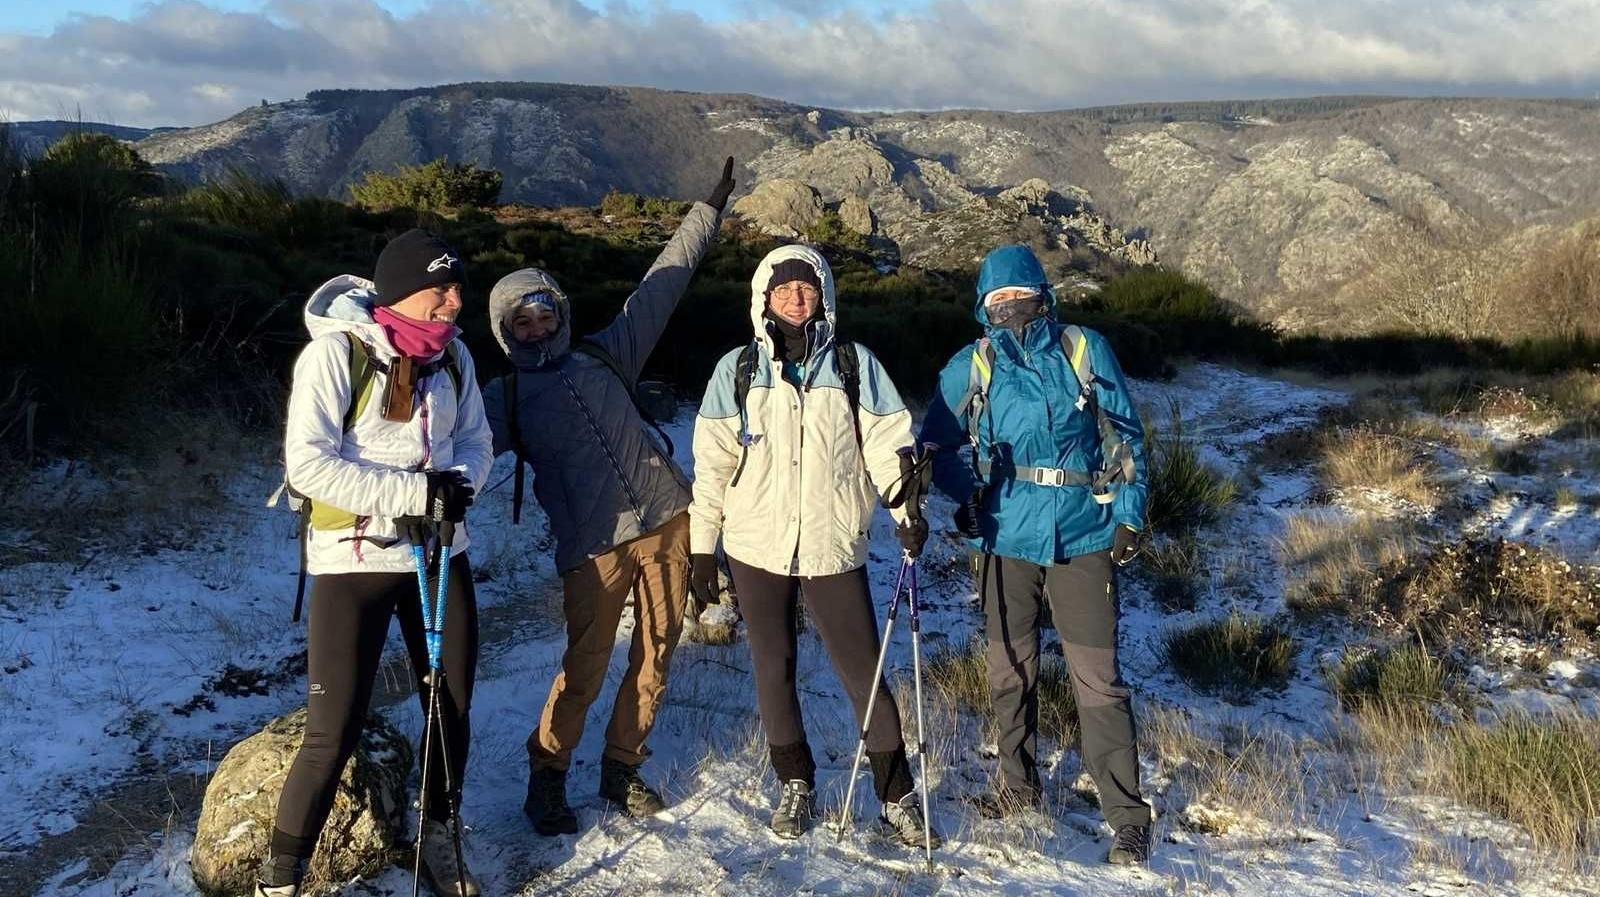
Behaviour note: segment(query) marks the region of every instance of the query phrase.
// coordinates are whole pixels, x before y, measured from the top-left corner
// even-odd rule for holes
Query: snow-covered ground
[[[1145,745],[1147,789],[1158,810],[1156,856],[1147,870],[1112,869],[1099,863],[1110,841],[1095,808],[1071,789],[1080,772],[1075,752],[1056,750],[1043,758],[1058,792],[1054,816],[983,822],[962,798],[984,790],[994,754],[974,718],[935,700],[928,705],[932,810],[948,838],[932,873],[872,832],[876,798],[858,791],[856,833],[842,843],[822,824],[798,843],[776,842],[765,827],[776,792],[754,708],[746,647],[681,643],[646,771],[673,805],[662,817],[637,822],[615,816],[594,796],[609,688],[598,702],[568,785],[584,828],[577,837],[539,839],[521,814],[527,739],[563,650],[559,590],[544,519],[532,500],[520,526],[510,525],[509,458],[503,458],[471,517],[484,647],[474,705],[474,742],[464,803],[471,862],[491,895],[625,894],[834,895],[897,894],[1246,894],[1303,895],[1600,893],[1595,882],[1567,875],[1542,878],[1515,830],[1475,812],[1418,798],[1342,788],[1332,758],[1306,760],[1301,769],[1330,769],[1292,829],[1244,822],[1224,835],[1197,834],[1176,821],[1229,801],[1195,794]],[[0,571],[0,893],[101,897],[186,897],[196,893],[186,865],[193,813],[150,825],[129,821],[109,853],[96,799],[156,787],[197,792],[226,748],[269,718],[301,704],[303,627],[288,624],[296,563],[290,514],[261,507],[278,471],[244,468],[228,487],[235,500],[202,545],[140,557],[92,556],[69,563],[24,565]],[[1232,609],[1271,614],[1284,609],[1274,545],[1287,515],[1313,506],[1309,472],[1262,473],[1224,522],[1203,537],[1212,584],[1193,612],[1165,612],[1135,583],[1124,589],[1123,659],[1149,730],[1189,725],[1201,737],[1281,741],[1285,761],[1319,745],[1337,711],[1316,664],[1350,632],[1298,630],[1299,672],[1286,688],[1241,706],[1192,691],[1167,669],[1158,647],[1164,632]],[[1208,462],[1237,474],[1263,437],[1307,423],[1344,394],[1197,364],[1171,382],[1133,385],[1144,412],[1160,420],[1174,399]],[[835,820],[856,742],[847,702],[812,631],[801,647],[800,685],[825,813]],[[1593,552],[1600,527],[1594,508],[1556,510],[1537,490],[1499,477],[1471,527]],[[981,622],[953,540],[937,535],[924,564],[924,651],[965,645]],[[1582,658],[1551,666],[1549,699],[1594,712],[1592,686],[1600,670]],[[879,599],[890,597],[898,553],[885,515],[873,527],[872,579]],[[892,645],[892,671],[910,727],[910,646],[903,627]],[[409,872],[395,869],[344,889],[349,895],[409,892]],[[406,732],[421,730],[416,702],[392,696],[384,711]],[[1419,828],[1418,819],[1455,819],[1453,840]],[[685,408],[671,434],[685,456],[692,413]],[[613,662],[613,689],[631,637],[625,623]],[[929,519],[947,521],[953,505],[935,496]],[[1573,486],[1595,492],[1600,484],[1573,470]],[[1485,672],[1484,689],[1511,689]]]

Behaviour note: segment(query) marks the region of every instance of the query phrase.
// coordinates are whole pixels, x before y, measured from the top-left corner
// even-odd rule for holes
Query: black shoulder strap
[[[518,389],[519,373],[514,371],[502,377],[503,417],[509,431],[515,460],[513,494],[513,524],[519,524],[524,497],[524,465],[529,463],[518,420]]]
[[[748,458],[749,439],[747,409],[747,399],[756,374],[756,365],[759,353],[756,341],[752,340],[741,349],[736,361],[734,371],[734,396],[740,427],[739,437],[740,443],[740,458],[729,484],[730,488],[738,485]]]
[[[835,365],[848,399],[858,448],[863,447],[863,438],[860,420],[860,368],[859,356],[855,345],[848,341],[837,341],[834,346]]]

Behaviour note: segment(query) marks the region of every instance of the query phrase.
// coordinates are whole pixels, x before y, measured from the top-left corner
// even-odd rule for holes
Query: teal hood
[[[990,325],[983,298],[994,290],[1008,287],[1027,287],[1039,290],[1044,298],[1046,315],[1053,317],[1056,301],[1043,266],[1030,248],[1017,243],[999,247],[989,252],[982,262],[977,282],[974,318],[987,329]]]

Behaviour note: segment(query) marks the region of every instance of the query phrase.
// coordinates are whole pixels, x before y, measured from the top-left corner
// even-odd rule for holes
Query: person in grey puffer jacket
[[[497,454],[513,449],[534,469],[534,494],[548,516],[557,544],[557,565],[563,579],[568,645],[537,727],[527,741],[531,773],[525,811],[542,836],[577,832],[577,820],[566,799],[565,779],[590,706],[600,692],[628,595],[634,595],[635,628],[626,676],[620,686],[607,729],[600,786],[601,795],[634,817],[654,814],[665,808],[660,796],[643,782],[637,770],[650,753],[645,744],[664,692],[670,656],[679,634],[688,593],[689,481],[648,430],[630,393],[697,267],[716,238],[723,209],[734,187],[731,156],[707,202],[695,204],[615,319],[575,348],[570,301],[552,276],[536,268],[521,269],[501,279],[490,293],[490,325],[517,371],[486,386],[483,399]]]

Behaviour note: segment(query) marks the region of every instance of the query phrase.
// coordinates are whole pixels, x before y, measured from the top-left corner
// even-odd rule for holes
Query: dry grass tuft
[[[978,636],[961,649],[942,646],[931,655],[924,667],[926,682],[932,691],[956,706],[970,710],[992,723],[992,713],[987,675],[984,640]],[[1074,743],[1079,733],[1078,714],[1069,671],[1062,657],[1046,654],[1040,657],[1038,692],[1040,734],[1063,745]]]
[[[1285,600],[1291,609],[1306,612],[1341,612],[1357,616],[1376,603],[1377,568],[1402,561],[1419,545],[1419,536],[1414,527],[1404,521],[1368,518],[1342,519],[1315,511],[1290,516],[1278,546],[1279,559],[1285,571]]]
[[[1198,690],[1219,693],[1231,700],[1244,700],[1258,690],[1284,686],[1293,672],[1295,649],[1293,640],[1282,621],[1261,619],[1235,613],[1226,618],[1170,632],[1162,638],[1167,659],[1179,676]]]
[[[1439,499],[1438,476],[1428,445],[1412,437],[1382,432],[1367,425],[1339,429],[1328,442],[1320,464],[1321,480],[1329,490],[1343,490],[1348,497],[1360,503],[1366,493],[1373,492],[1403,500],[1422,507],[1434,507]]]
[[[1169,611],[1186,611],[1195,609],[1210,579],[1210,572],[1204,562],[1201,547],[1191,533],[1174,539],[1158,539],[1142,552],[1139,569],[1149,581],[1152,594],[1161,607]]]
[[[1353,710],[1368,706],[1391,707],[1426,706],[1442,702],[1446,697],[1450,674],[1447,664],[1435,658],[1423,647],[1416,645],[1404,645],[1379,650],[1349,651],[1328,673],[1330,686],[1345,708]]]

